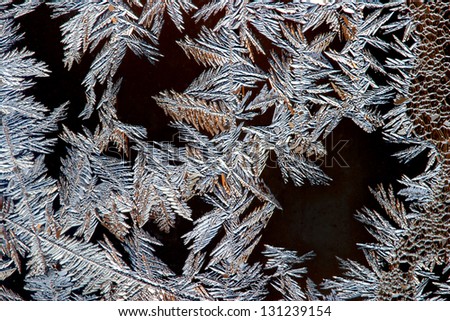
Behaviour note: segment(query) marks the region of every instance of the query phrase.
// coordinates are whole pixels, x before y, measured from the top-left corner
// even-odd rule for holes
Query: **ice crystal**
[[[97,1],[12,4],[12,0],[0,3],[0,209],[0,281],[7,281],[21,273],[25,285],[22,290],[0,286],[2,300],[21,300],[15,289],[35,300],[263,300],[275,289],[286,300],[343,300],[349,299],[390,300],[437,300],[449,297],[449,241],[449,141],[450,137],[448,59],[448,7],[441,3],[411,6],[398,2],[385,4],[343,1],[321,5],[286,1],[213,0],[199,6],[196,1],[101,0]],[[325,140],[345,117],[367,132],[382,131],[387,141],[409,145],[396,155],[400,162],[408,162],[422,152],[428,150],[428,164],[421,175],[401,178],[404,189],[396,191],[391,187],[369,187],[384,212],[364,208],[355,215],[373,236],[375,243],[359,245],[368,262],[339,259],[344,272],[317,285],[308,278],[306,262],[315,256],[265,244],[262,263],[251,259],[275,210],[283,208],[261,176],[271,154],[275,155],[283,180],[302,187],[305,183],[330,184],[333,179],[324,173],[319,161],[326,156]],[[137,55],[156,65],[161,57],[158,41],[164,38],[165,13],[183,36],[176,41],[187,57],[206,69],[183,91],[166,90],[153,97],[175,126],[183,144],[148,142],[144,127],[123,123],[116,114],[117,96],[121,89],[120,67],[125,55]],[[40,6],[49,6],[60,23],[65,65],[69,70],[91,55],[93,59],[83,81],[87,100],[80,117],[96,122],[95,129],[69,129],[64,122],[70,102],[51,110],[28,94],[38,78],[48,76],[51,70],[20,45],[22,36],[16,19]],[[181,273],[177,273],[157,255],[156,247],[165,247],[147,227],[152,224],[165,233],[176,230],[178,221],[194,221],[182,239],[189,252]],[[45,156],[54,153],[55,133],[66,148],[57,180],[47,175]],[[202,198],[212,209],[196,218],[188,202],[195,198]],[[186,18],[200,28],[198,32],[186,33]],[[257,125],[256,117],[272,115],[269,125]],[[107,153],[111,145],[124,154],[123,159]]]

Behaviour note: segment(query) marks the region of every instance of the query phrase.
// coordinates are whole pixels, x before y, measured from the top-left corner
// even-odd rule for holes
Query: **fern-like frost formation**
[[[92,1],[24,2],[3,1],[0,5],[0,278],[0,299],[6,300],[263,300],[277,293],[282,300],[441,300],[449,298],[450,242],[450,184],[449,41],[448,6],[438,3],[407,6],[403,1],[384,4],[346,1],[318,5],[300,1],[192,0],[104,0]],[[316,285],[308,276],[307,262],[314,259],[314,252],[303,253],[267,244],[262,251],[258,245],[272,216],[283,208],[261,175],[273,155],[284,182],[292,182],[295,186],[332,184],[333,178],[324,173],[321,163],[327,153],[325,141],[343,119],[349,119],[367,133],[382,131],[385,140],[407,147],[395,155],[400,163],[407,163],[426,150],[428,159],[424,172],[415,177],[402,176],[400,191],[390,186],[368,186],[383,212],[365,207],[354,215],[373,237],[375,242],[358,244],[367,262],[338,258],[343,272]],[[159,49],[166,24],[173,24],[182,36],[176,42],[188,58],[205,69],[182,91],[169,89],[151,97],[171,120],[182,143],[148,141],[146,128],[121,122],[116,107],[122,81],[120,67],[126,54],[140,56],[150,64],[158,64],[162,56]],[[29,89],[53,71],[45,64],[33,58],[33,53],[22,46],[23,35],[17,19],[46,5],[60,23],[65,66],[68,70],[90,57],[90,67],[82,82],[87,96],[79,119],[96,121],[95,129],[83,125],[80,131],[66,125],[66,115],[73,106],[70,101],[57,108],[49,108],[30,95]],[[181,237],[189,253],[179,274],[157,254],[166,246],[147,226],[152,225],[165,234],[177,229],[178,221],[192,221],[191,229]],[[48,175],[45,161],[57,142],[66,147],[57,179]],[[211,209],[199,216],[195,214],[190,202],[200,197]],[[11,288],[11,279],[22,279],[24,288]],[[113,145],[124,157],[107,153]],[[262,125],[256,120],[264,116],[270,123]],[[250,259],[258,251],[262,260]]]

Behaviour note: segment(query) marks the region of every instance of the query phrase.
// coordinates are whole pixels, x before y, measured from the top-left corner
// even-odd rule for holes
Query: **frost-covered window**
[[[8,0],[0,3],[0,298],[4,300],[352,300],[433,300],[450,298],[450,146],[450,66],[449,7],[444,1],[430,4],[382,3],[377,1],[121,0],[25,2],[20,5]],[[340,176],[330,168],[366,165],[362,154],[371,155],[374,177],[363,181],[356,176],[346,179],[359,194],[340,194],[311,197],[318,186],[340,186]],[[339,225],[341,208],[349,212],[344,224],[359,225],[361,238],[353,238],[351,228],[341,235],[334,229],[318,229],[309,240],[307,228],[333,219]],[[365,144],[353,154],[359,163],[341,157],[337,140],[342,130]],[[303,209],[295,199],[289,204],[286,195],[307,204],[322,203],[327,214],[317,211],[309,223],[295,217]],[[332,237],[336,246],[326,258],[319,247]],[[332,252],[350,242],[357,256]],[[346,201],[345,205],[330,206],[332,196]],[[388,177],[392,166],[402,171],[399,177]],[[278,217],[287,217],[290,227],[276,223]],[[358,204],[360,193],[371,194],[370,199]],[[377,174],[375,166],[382,166],[384,174]],[[37,19],[48,19],[32,29]],[[301,242],[313,244],[306,251]]]

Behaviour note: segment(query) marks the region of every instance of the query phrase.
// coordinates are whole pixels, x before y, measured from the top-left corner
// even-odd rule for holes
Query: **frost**
[[[51,111],[27,93],[39,77],[46,77],[51,71],[28,50],[15,47],[21,37],[15,18],[34,10],[40,3],[15,4],[5,0],[0,6],[0,280],[7,280],[17,271],[24,276],[25,290],[36,300],[263,300],[274,288],[286,300],[345,300],[349,299],[388,300],[439,300],[449,296],[449,282],[435,272],[437,267],[449,268],[449,118],[448,107],[449,79],[444,77],[448,62],[448,35],[435,17],[449,14],[443,3],[409,7],[401,3],[376,4],[360,2],[312,3],[234,0],[213,0],[196,8],[190,0],[162,1],[106,1],[56,2],[49,4],[55,18],[69,14],[61,28],[65,67],[70,69],[91,54],[94,58],[83,81],[88,99],[80,118],[98,120],[95,129],[70,130],[63,124],[70,102]],[[344,272],[317,285],[308,278],[307,262],[315,256],[265,244],[265,263],[250,260],[275,210],[283,208],[260,176],[273,153],[284,181],[300,186],[306,184],[329,184],[334,180],[322,171],[319,160],[325,156],[324,140],[345,117],[369,133],[381,130],[388,141],[409,145],[395,156],[405,163],[427,150],[428,164],[422,175],[400,179],[405,188],[397,192],[391,187],[369,187],[384,212],[364,208],[355,215],[377,241],[373,244],[359,244],[368,262],[339,259]],[[183,35],[177,42],[187,57],[206,68],[184,91],[166,90],[152,98],[173,121],[183,145],[146,142],[146,129],[121,122],[116,112],[117,96],[121,89],[120,66],[126,53],[144,57],[151,63],[159,63],[158,41],[165,36],[163,29],[165,13]],[[192,221],[192,228],[181,237],[189,252],[180,276],[159,257],[155,248],[165,246],[146,228],[152,223],[162,232],[173,232],[178,221]],[[43,159],[54,152],[54,134],[58,134],[66,149],[58,179],[50,178]],[[206,201],[213,209],[196,218],[188,202],[196,196]],[[22,299],[13,290],[0,285],[0,297],[5,300]],[[200,26],[198,34],[185,34],[186,16]],[[255,125],[256,116],[274,114],[269,125]],[[105,153],[111,144],[126,155],[123,160]],[[437,34],[431,46],[423,41],[429,34]],[[431,88],[440,87],[436,95]]]

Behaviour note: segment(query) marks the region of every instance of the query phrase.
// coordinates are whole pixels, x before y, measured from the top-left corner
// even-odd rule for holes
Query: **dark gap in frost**
[[[4,280],[1,281],[0,286],[2,286],[20,296],[23,300],[28,301],[32,300],[31,296],[31,292],[24,289],[25,283],[25,279],[26,263],[26,259],[22,258],[21,259],[21,264],[22,274],[20,274],[17,270],[10,276]]]
[[[182,275],[182,269],[183,267],[189,252],[188,247],[184,244],[183,235],[192,230],[193,225],[192,221],[190,221],[181,217],[177,216],[175,221],[175,225],[171,228],[169,233],[166,233],[160,230],[156,224],[152,223],[146,224],[143,228],[156,238],[164,245],[160,246],[155,246],[155,255],[163,262],[177,275]]]
[[[257,115],[252,119],[248,121],[244,122],[247,127],[250,126],[270,126],[272,123],[272,121],[275,109],[275,106],[270,106],[266,111],[265,113]]]
[[[205,201],[201,196],[197,195],[191,198],[191,199],[187,201],[187,205],[193,210],[192,215],[192,217],[193,221],[194,221],[201,217],[205,214],[214,209],[214,207],[210,204]]]
[[[125,251],[125,241],[123,242],[118,239],[105,227],[99,222],[91,238],[96,244],[99,241],[105,242],[105,236],[112,244],[114,249],[120,253],[121,257],[126,263],[130,264],[130,257],[129,253]],[[127,219],[126,223],[131,226],[132,224],[131,219]],[[129,237],[129,233],[125,238],[125,239]],[[73,233],[70,234],[73,235]]]
[[[405,262],[406,263],[400,263],[399,265],[399,269],[403,272],[405,273],[409,271],[410,267],[411,267],[409,263]]]
[[[117,74],[121,75],[123,79],[121,88],[118,94],[117,110],[119,119],[126,123],[144,126],[147,130],[147,137],[149,141],[172,142],[176,140],[177,130],[169,125],[172,120],[156,103],[152,97],[165,90],[184,91],[192,81],[200,75],[204,68],[196,64],[194,60],[188,58],[175,41],[183,36],[171,21],[167,18],[162,30],[159,45],[159,52],[162,56],[156,64],[152,64],[145,58],[136,56],[131,52],[127,52]]]
[[[63,46],[60,42],[62,38],[59,28],[62,19],[51,19],[52,10],[45,5],[40,5],[36,10],[17,19],[21,26],[20,31],[24,32],[24,39],[18,43],[18,47],[25,47],[29,50],[34,52],[33,58],[46,63],[50,72],[49,77],[35,78],[36,84],[25,93],[28,95],[33,95],[37,101],[42,103],[51,110],[53,110],[68,101],[67,116],[62,122],[68,128],[77,132],[81,131],[82,124],[92,131],[98,121],[95,112],[90,120],[84,121],[78,117],[85,105],[85,90],[81,83],[90,66],[90,59],[84,59],[80,65],[74,64],[69,72],[62,62],[64,55],[63,50]],[[66,143],[59,138],[53,152],[45,157],[45,161],[49,174],[55,178],[59,177],[61,163],[60,158],[66,155]],[[59,132],[47,136],[50,138],[58,138]]]
[[[420,173],[424,162],[401,164],[391,155],[405,147],[385,142],[380,131],[370,134],[364,132],[349,119],[345,119],[333,130],[333,139],[329,136],[326,140],[327,155],[325,163],[321,166],[325,173],[333,179],[328,186],[312,186],[308,183],[301,187],[295,187],[293,183],[284,184],[279,168],[267,166],[262,175],[264,180],[283,207],[283,211],[276,210],[263,234],[262,238],[254,253],[256,261],[265,261],[261,254],[263,243],[298,251],[300,256],[313,249],[317,256],[307,263],[309,277],[316,283],[320,283],[323,279],[342,274],[336,257],[355,260],[362,264],[367,265],[363,252],[358,247],[357,243],[370,243],[375,241],[362,224],[355,219],[354,214],[365,206],[383,213],[382,209],[369,191],[368,186],[374,188],[381,182],[385,188],[392,184],[396,192],[403,186],[397,182],[404,173],[410,177]],[[339,166],[338,151],[349,167]],[[333,155],[335,162],[331,163]]]

